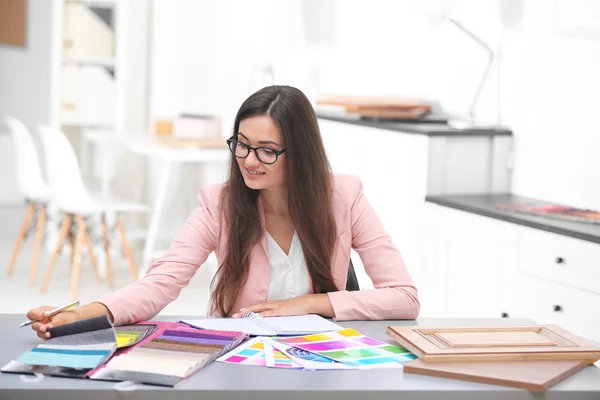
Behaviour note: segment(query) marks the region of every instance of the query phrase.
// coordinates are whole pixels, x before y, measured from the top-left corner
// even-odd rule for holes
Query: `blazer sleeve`
[[[198,205],[187,219],[183,227],[163,257],[153,263],[144,277],[116,291],[101,298],[98,302],[103,303],[112,313],[115,325],[129,324],[150,319],[156,315],[171,302],[177,298],[182,289],[186,287],[198,269],[206,260],[211,252],[215,250],[219,230],[218,211],[218,205],[211,190],[206,191],[202,188],[198,194]]]
[[[364,195],[361,181],[356,178],[351,196],[354,200],[351,206],[350,212],[352,239],[352,247],[356,250],[360,257],[367,273],[373,282],[374,289],[352,292],[344,290],[328,294],[334,311],[336,320],[370,320],[393,319],[415,319],[419,316],[420,306],[417,290],[403,260],[400,252],[394,245],[368,200]]]

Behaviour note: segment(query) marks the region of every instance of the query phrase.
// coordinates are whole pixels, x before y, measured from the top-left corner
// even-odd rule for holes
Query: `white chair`
[[[117,201],[101,201],[90,196],[83,181],[82,174],[74,149],[65,134],[59,129],[42,125],[40,132],[46,160],[46,171],[53,201],[59,209],[65,213],[65,217],[59,232],[57,246],[50,259],[42,284],[42,291],[46,288],[66,236],[75,218],[77,230],[73,260],[71,283],[71,293],[74,300],[77,295],[81,265],[81,253],[84,246],[88,247],[97,278],[101,279],[94,257],[86,219],[95,216],[100,216],[102,221],[103,241],[106,258],[106,276],[111,289],[113,285],[113,277],[110,256],[109,231],[106,214],[115,214],[115,228],[119,235],[123,252],[127,260],[133,280],[137,280],[138,274],[136,265],[126,237],[123,225],[118,217],[118,213],[129,212],[148,212],[148,207],[141,204]]]
[[[34,141],[27,127],[18,119],[11,117],[6,117],[6,121],[12,135],[16,165],[16,175],[18,187],[28,205],[28,209],[10,260],[8,270],[9,276],[13,273],[20,250],[31,229],[35,228],[35,244],[29,271],[29,284],[34,285],[36,277],[38,261],[44,235],[44,231],[47,215],[47,205],[50,200],[50,190],[42,174],[38,152]]]

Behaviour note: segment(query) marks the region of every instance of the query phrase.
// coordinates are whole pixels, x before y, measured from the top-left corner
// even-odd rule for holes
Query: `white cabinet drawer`
[[[520,227],[518,256],[519,260],[519,270],[553,281],[600,294],[600,244],[593,243],[526,227]]]
[[[556,324],[569,331],[586,339],[600,342],[600,296],[571,288],[519,273],[516,278],[516,309],[512,316],[532,319],[541,324]]]

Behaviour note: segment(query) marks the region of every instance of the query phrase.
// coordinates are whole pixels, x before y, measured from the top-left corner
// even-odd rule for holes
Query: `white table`
[[[140,276],[143,276],[151,264],[154,258],[162,256],[164,249],[156,249],[157,236],[171,180],[173,176],[172,171],[175,164],[195,163],[200,164],[223,163],[224,167],[230,156],[228,148],[218,149],[205,149],[173,148],[162,146],[152,142],[148,139],[132,139],[120,136],[108,135],[104,132],[87,132],[83,139],[103,147],[103,163],[109,163],[108,156],[108,148],[114,149],[114,146],[126,151],[162,161],[162,165],[156,193],[152,206],[152,212],[147,232],[143,255],[143,260],[140,270]],[[108,194],[111,180],[110,173],[102,173],[102,190],[104,194]]]

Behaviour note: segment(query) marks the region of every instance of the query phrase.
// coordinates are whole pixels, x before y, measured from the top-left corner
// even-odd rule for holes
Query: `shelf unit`
[[[126,12],[125,8],[131,5],[129,0],[55,0],[54,15],[53,82],[51,113],[51,124],[62,127],[72,140],[80,142],[73,144],[78,148],[82,148],[80,134],[84,130],[98,128],[119,131],[123,129],[126,79],[125,69],[127,61],[126,59],[127,29],[124,16]]]

